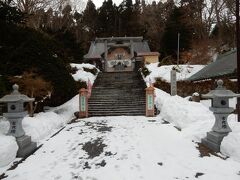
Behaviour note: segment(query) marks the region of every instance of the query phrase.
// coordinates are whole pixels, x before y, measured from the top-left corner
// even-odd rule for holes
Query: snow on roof
[[[195,74],[191,76],[188,80],[193,81],[202,80],[211,78],[215,78],[227,75],[234,75],[235,71],[236,73],[237,65],[237,57],[236,59],[237,52],[238,51],[234,50],[232,51],[231,51],[219,56],[216,61],[210,64]]]

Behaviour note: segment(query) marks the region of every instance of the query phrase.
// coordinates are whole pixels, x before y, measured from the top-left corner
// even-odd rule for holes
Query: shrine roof
[[[215,61],[208,65],[204,68],[195,74],[193,75],[188,79],[186,80],[192,81],[196,81],[214,78],[218,78],[224,76],[234,76],[235,72],[236,74],[237,66],[237,51],[235,50],[233,50],[231,51],[219,56],[216,61]]]

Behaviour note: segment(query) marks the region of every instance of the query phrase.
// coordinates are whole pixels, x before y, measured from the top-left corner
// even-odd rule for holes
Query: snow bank
[[[33,142],[41,143],[41,141],[48,137],[53,133],[62,127],[66,125],[74,116],[74,112],[78,111],[79,97],[77,94],[75,97],[66,103],[58,107],[54,108],[49,112],[46,112],[37,114],[36,113],[34,117],[25,117],[23,120],[23,128],[26,134],[30,136],[31,136]],[[0,155],[1,153],[0,160],[0,167],[6,166],[10,163],[15,159],[18,148],[18,147],[14,137],[4,135],[8,132],[9,127],[9,123],[5,120],[2,119],[0,122]]]
[[[0,134],[0,167],[6,166],[15,159],[16,155],[17,154],[18,146],[14,137],[10,136],[7,136]]]
[[[170,122],[179,129],[181,129],[181,134],[185,137],[189,139],[193,140],[200,143],[202,138],[206,137],[206,133],[210,131],[214,124],[215,118],[213,114],[209,109],[211,105],[211,100],[204,100],[199,103],[188,101],[188,98],[182,98],[178,96],[173,96],[155,87],[155,92],[156,96],[155,103],[157,107],[160,111],[160,116],[166,121]],[[232,131],[228,136],[223,139],[221,146],[221,153],[234,159],[240,162],[240,123],[238,123],[236,115],[231,114],[228,119],[229,124],[232,129]],[[147,67],[151,72],[150,75],[145,78],[145,81],[148,86],[149,80],[154,83],[155,82],[155,78],[160,77],[170,83],[170,72],[173,66],[174,65],[157,67],[158,63],[148,64]],[[180,65],[181,73],[177,73],[177,80],[182,80],[189,77],[204,67],[200,65],[191,66],[185,65]],[[230,107],[235,108],[237,100],[235,97],[230,100]]]
[[[200,103],[192,102],[178,96],[171,96],[167,93],[159,89],[155,88],[156,96],[156,104],[157,108],[161,111],[161,117],[165,120],[174,124],[177,128],[181,129],[182,135],[187,138],[193,140],[200,143],[202,138],[206,137],[206,133],[210,131],[215,122],[215,118],[213,114],[209,109],[211,102],[210,100],[205,100]],[[234,159],[240,162],[240,124],[237,120],[237,116],[233,114],[228,117],[229,124],[232,129],[232,131],[228,136],[223,139],[221,146],[221,153]],[[230,106],[235,107],[236,98],[232,98],[234,99],[230,99]]]
[[[37,114],[33,117],[25,117],[23,120],[23,128],[27,135],[31,136],[32,140],[39,144],[43,140],[48,137],[56,131],[67,124],[68,122],[74,118],[74,112],[78,111],[79,105],[79,96],[77,95],[69,101],[59,107],[53,108],[50,111]],[[5,166],[12,162],[15,159],[18,148],[15,140],[13,137],[5,136],[9,128],[9,123],[2,118],[0,121],[0,155],[1,153],[0,160],[0,167]],[[76,81],[82,80],[80,81],[88,81],[88,78],[93,84],[96,77],[92,73],[86,72],[82,69],[85,68],[92,69],[96,66],[89,64],[71,64],[71,67],[75,67],[79,70],[73,76]]]
[[[155,102],[158,109],[160,110],[161,116],[163,118],[167,121],[172,123],[183,132],[183,135],[189,138],[194,140],[199,141],[205,136],[206,132],[210,130],[211,126],[212,125],[210,124],[214,122],[214,118],[213,113],[209,111],[207,107],[200,103],[192,102],[178,96],[171,96],[167,93],[159,89],[155,88],[156,96],[156,102]]]
[[[72,74],[72,78],[73,77],[75,81],[81,81],[88,82],[88,78],[90,80],[92,84],[93,84],[96,78],[96,76],[89,72],[84,71],[84,68],[92,69],[97,67],[93,66],[95,65],[88,64],[82,63],[84,64],[76,64],[72,63],[69,65],[73,68],[77,68],[77,72],[74,74]]]
[[[74,67],[78,69],[89,68],[87,69],[92,69],[96,68],[94,65],[86,63],[79,64],[73,63],[71,63],[70,66],[74,68]]]
[[[40,113],[35,115],[35,117],[25,117],[23,121],[23,127],[26,133],[26,134],[31,136],[33,141],[38,142],[39,142],[54,132],[58,129],[62,127],[67,123],[74,118],[74,112],[78,111],[79,100],[79,96],[77,94],[76,96],[66,103],[58,107],[54,108],[49,112]]]
[[[177,65],[167,65],[158,67],[158,63],[152,63],[145,66],[151,71],[151,74],[146,77],[145,80],[147,83],[150,79],[153,84],[156,81],[155,78],[161,78],[167,82],[170,82],[170,73],[173,67]],[[203,65],[179,65],[180,74],[178,71],[177,74],[177,81],[183,80],[188,78],[206,66]]]
[[[228,119],[230,127],[231,127],[232,131],[229,135],[224,138],[221,145],[221,151],[224,155],[229,156],[234,159],[240,162],[240,123],[238,122],[237,121],[237,116],[232,114],[233,115],[230,115]]]
[[[38,114],[34,117],[25,117],[23,121],[23,127],[27,135],[30,135],[32,139],[32,141],[37,142],[38,142],[51,134],[54,130],[58,129],[64,125],[66,120],[64,119],[60,116],[53,112],[48,112],[46,113],[40,113]]]

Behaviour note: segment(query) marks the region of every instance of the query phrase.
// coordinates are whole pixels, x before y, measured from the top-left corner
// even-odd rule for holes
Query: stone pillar
[[[108,51],[107,44],[107,40],[105,40],[104,43],[104,55],[105,57],[103,58],[107,59]]]
[[[199,93],[195,93],[197,92],[193,93],[191,98],[192,100],[192,101],[196,102],[200,102],[200,97]]]
[[[145,89],[146,91],[146,116],[149,117],[153,117],[155,116],[154,105],[154,87],[151,86]]]
[[[176,70],[172,70],[171,73],[171,96],[173,96],[177,95],[177,83],[176,74]]]
[[[134,53],[133,40],[130,40],[130,44],[131,58],[135,57],[134,56]]]
[[[79,97],[79,116],[80,118],[84,118],[88,117],[88,93],[87,89],[83,88],[81,90],[80,88]]]

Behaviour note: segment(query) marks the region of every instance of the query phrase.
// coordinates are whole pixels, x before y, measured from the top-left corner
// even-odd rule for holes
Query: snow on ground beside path
[[[46,138],[50,136],[59,129],[67,124],[71,120],[74,118],[74,112],[78,111],[79,105],[79,96],[77,95],[71,99],[71,100],[60,106],[52,109],[48,112],[39,113],[32,117],[25,117],[23,120],[23,127],[27,135],[30,135],[33,141],[37,142],[39,145]],[[9,128],[9,123],[1,117],[0,119],[0,155],[1,153],[0,160],[0,167],[4,167],[0,169],[0,173],[7,168],[2,166],[8,165],[14,160],[16,156],[17,148],[15,148],[16,142],[13,138],[6,136],[6,134]],[[80,70],[77,73],[79,78],[83,77],[82,81],[83,80],[87,82],[89,78],[93,84],[96,77],[91,73],[83,71],[83,67],[91,69],[95,68],[95,66],[88,64],[71,64],[72,67],[75,67]],[[3,144],[3,142],[6,142],[6,139],[9,139],[9,143]],[[2,156],[2,154],[7,154],[8,152],[8,156]],[[11,148],[11,151],[8,149]]]
[[[156,105],[160,112],[161,117],[167,121],[173,123],[177,128],[181,129],[185,136],[190,138],[196,141],[200,141],[206,134],[206,132],[210,130],[211,126],[211,125],[214,121],[214,117],[213,115],[206,106],[202,105],[201,103],[191,102],[184,98],[177,96],[171,96],[167,93],[159,89],[155,88],[156,96]]]
[[[177,65],[166,65],[158,67],[158,64],[160,63],[152,63],[145,66],[151,71],[151,74],[146,77],[145,80],[147,82],[149,82],[149,78],[153,84],[155,82],[155,78],[161,78],[167,82],[170,82],[170,73],[173,67]],[[177,81],[183,80],[188,78],[206,66],[203,65],[179,65],[181,73],[177,72]]]
[[[0,135],[0,157],[1,155],[0,162],[0,167],[7,166],[9,163],[10,162],[14,160],[16,156],[16,153],[18,149],[18,147],[14,137],[6,136],[5,136],[1,134]]]
[[[229,156],[234,159],[240,162],[240,123],[238,122],[237,121],[237,115],[232,115],[234,114],[230,115],[228,119],[229,124],[230,128],[231,126],[232,132],[230,132],[228,136],[223,139],[221,146],[221,151],[224,155]]]
[[[159,89],[155,88],[156,96],[156,103],[157,108],[162,112],[160,114],[163,119],[174,124],[177,128],[181,129],[182,135],[187,138],[191,139],[200,143],[202,138],[206,137],[206,133],[210,131],[214,124],[215,120],[213,113],[208,109],[211,104],[211,100],[205,100],[200,103],[193,102],[189,101],[185,98],[182,98],[178,96],[171,96],[167,93]],[[233,131],[226,137],[224,139],[221,145],[221,153],[234,159],[240,162],[240,123],[238,123],[236,115],[231,114],[228,119],[229,124]],[[232,98],[234,99],[230,99],[230,106],[235,108],[236,104],[236,98]]]
[[[38,143],[39,145],[46,138],[50,136],[59,129],[67,124],[74,117],[73,113],[77,111],[78,111],[78,107],[79,101],[78,95],[71,100],[63,105],[53,109],[49,112],[46,112],[37,114],[36,113],[34,117],[25,117],[23,120],[23,128],[26,134],[27,135],[31,136],[31,137],[33,141]],[[15,148],[16,144],[15,138],[10,137],[5,135],[7,132],[9,128],[9,123],[5,120],[1,120],[0,123],[0,155],[1,153],[0,160],[0,167],[6,166],[10,163],[15,159],[18,148]],[[0,174],[3,173],[1,172],[7,168],[3,168],[1,169],[0,170]],[[5,140],[9,140],[8,144]],[[4,156],[4,154],[8,154],[8,156]]]
[[[81,81],[88,82],[88,78],[90,80],[92,84],[93,84],[96,78],[96,76],[89,72],[84,71],[84,68],[92,69],[97,67],[93,66],[95,65],[88,64],[82,63],[84,64],[77,64],[71,63],[70,65],[73,69],[74,67],[77,68],[77,72],[74,74],[72,74],[73,77],[75,81]]]
[[[45,142],[41,149],[27,159],[14,170],[6,172],[7,178],[13,180],[50,180],[54,179],[63,180],[70,179],[93,180],[152,180],[161,179],[165,180],[184,179],[195,179],[208,180],[212,179],[223,180],[239,180],[240,177],[239,172],[240,163],[236,162],[231,159],[224,160],[215,156],[205,157],[201,158],[195,143],[188,139],[184,138],[183,133],[174,128],[172,124],[162,124],[161,117],[152,118],[140,117],[124,117],[104,117],[92,118],[81,120],[77,123],[66,126],[65,129],[56,136]],[[97,141],[97,146],[102,145],[103,150],[98,152],[92,142]],[[158,119],[156,122],[149,122],[148,120]],[[87,148],[86,149],[86,145],[91,145]]]

